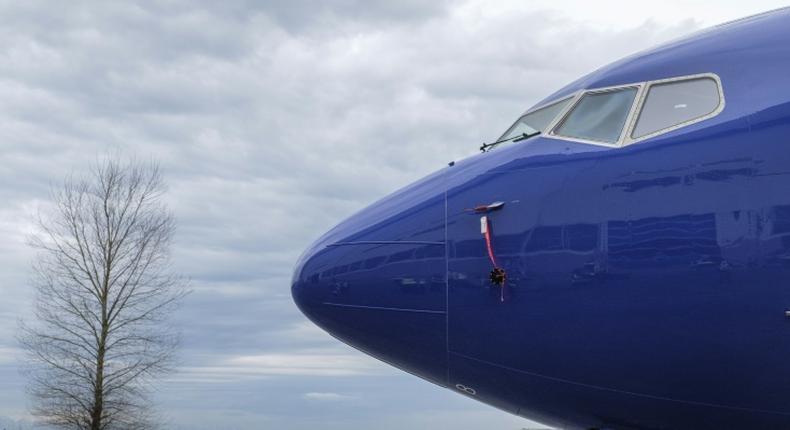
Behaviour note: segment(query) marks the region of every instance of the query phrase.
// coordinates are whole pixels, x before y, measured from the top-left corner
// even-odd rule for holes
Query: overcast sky
[[[195,290],[176,317],[184,337],[180,371],[163,382],[157,395],[162,413],[176,429],[513,429],[534,425],[388,367],[341,344],[308,323],[291,302],[289,282],[294,260],[313,239],[352,212],[453,160],[473,153],[482,142],[498,135],[528,107],[560,86],[615,59],[710,25],[782,6],[781,2],[765,0],[666,0],[661,2],[561,0],[513,1],[420,1],[416,0],[264,1],[223,1],[97,2],[0,1],[0,277],[0,415],[20,420],[27,416],[24,382],[17,372],[18,349],[13,337],[18,319],[30,312],[32,295],[28,280],[32,254],[25,244],[32,214],[47,204],[48,188],[109,152],[159,160],[169,185],[167,201],[180,223],[172,253],[176,269],[191,278]]]

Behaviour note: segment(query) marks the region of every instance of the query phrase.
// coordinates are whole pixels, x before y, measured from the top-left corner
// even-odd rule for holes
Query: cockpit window
[[[542,108],[533,111],[524,115],[497,140],[503,140],[524,134],[529,135],[539,132],[544,132],[546,128],[567,105],[571,101],[571,97],[567,99],[554,103]]]
[[[614,90],[586,93],[580,100],[556,130],[555,134],[566,137],[609,143],[614,143],[618,142],[633,104],[638,88],[633,86]]]
[[[631,137],[635,139],[686,123],[705,116],[715,111],[719,106],[721,102],[718,83],[712,78],[698,78],[696,79],[656,84],[650,86],[640,114]]]

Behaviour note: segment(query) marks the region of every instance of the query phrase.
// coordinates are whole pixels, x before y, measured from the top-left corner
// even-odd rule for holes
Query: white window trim
[[[558,100],[561,102],[567,100],[571,100],[566,105],[554,118],[546,127],[545,129],[546,131],[542,134],[549,134],[558,124],[560,120],[564,118],[577,103],[584,91],[578,91]],[[543,108],[544,107],[550,106],[555,103],[545,103],[542,107],[535,109],[530,110],[528,113],[531,113]]]
[[[548,132],[544,133],[542,137],[595,145],[613,148],[617,148],[640,142],[714,117],[720,114],[725,108],[725,99],[723,87],[719,76],[713,73],[703,73],[650,81],[640,82],[614,86],[583,90],[579,90],[575,93],[559,100],[546,103],[538,107],[531,109],[522,116],[567,99],[573,99],[555,118],[547,127]],[[691,80],[695,80],[701,78],[710,78],[716,82],[718,90],[719,104],[715,110],[707,115],[672,126],[638,138],[631,137],[637,121],[646,100],[649,89],[654,85]],[[607,142],[570,137],[556,134],[557,129],[576,106],[584,95],[601,93],[620,90],[628,88],[638,88],[621,134],[616,142]]]
[[[557,138],[563,140],[609,147],[619,147],[624,138],[625,134],[630,128],[631,121],[635,115],[637,106],[644,88],[644,83],[633,83],[635,84],[620,85],[616,86],[599,88],[581,91],[578,93],[570,109],[563,113],[548,129],[547,137]],[[576,107],[585,95],[613,92],[634,87],[637,90],[633,100],[620,135],[616,141],[610,142],[573,137],[557,134],[557,130],[567,118],[572,110]]]
[[[552,130],[556,123],[558,118],[562,118],[567,114],[568,110],[574,106],[576,102],[576,98],[579,96],[580,92],[576,92],[565,96],[559,99],[555,99],[549,102],[545,103],[533,108],[529,109],[522,114],[515,123],[512,124],[497,140],[501,139],[525,116],[554,105],[570,100],[570,102],[557,113],[552,121],[549,122],[545,128],[545,130]]]
[[[651,87],[662,84],[703,79],[711,79],[716,83],[717,87],[719,102],[718,106],[710,113],[654,132],[637,138],[632,137],[634,131],[638,120],[638,116],[633,118],[628,131],[622,144],[625,146],[658,136],[714,117],[718,115],[724,110],[725,104],[725,98],[722,84],[718,75],[711,73],[700,74],[649,81],[647,86],[639,102],[637,111],[641,114]]]
[[[548,102],[529,109],[522,114],[519,119],[527,115],[562,102],[576,97],[579,91],[572,93],[558,99],[554,99]],[[560,113],[564,113],[572,103],[571,103],[561,110]]]

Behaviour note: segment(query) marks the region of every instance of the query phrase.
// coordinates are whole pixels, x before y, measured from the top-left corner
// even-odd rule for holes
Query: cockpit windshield
[[[635,86],[617,89],[599,92],[589,92],[584,95],[569,114],[555,131],[557,135],[573,138],[614,144],[619,140],[638,90]]]
[[[561,111],[565,108],[572,98],[568,98],[527,113],[523,116],[513,125],[497,140],[500,141],[523,135],[531,135],[537,132],[545,132],[546,127],[550,124]]]

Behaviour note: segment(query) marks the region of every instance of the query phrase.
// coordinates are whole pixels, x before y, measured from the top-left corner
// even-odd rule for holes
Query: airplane
[[[494,144],[484,145],[480,153],[449,165],[361,210],[320,237],[298,260],[291,286],[294,302],[310,320],[342,342],[416,376],[512,414],[562,429],[790,429],[790,7],[717,26],[600,68],[555,92],[527,111]]]

